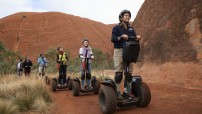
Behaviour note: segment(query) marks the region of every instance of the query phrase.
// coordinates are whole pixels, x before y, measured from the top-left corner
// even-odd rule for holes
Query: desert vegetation
[[[30,78],[22,77],[18,77],[11,75],[5,75],[7,76],[2,76],[0,79],[0,113],[3,114],[17,114],[15,113],[21,112],[32,111],[40,113],[46,113],[49,109],[51,106],[52,99],[50,93],[47,88],[45,84],[42,79],[35,78],[34,76],[28,77]]]

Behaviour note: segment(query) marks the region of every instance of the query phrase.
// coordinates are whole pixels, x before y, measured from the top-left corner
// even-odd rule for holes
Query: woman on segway
[[[66,81],[66,77],[67,63],[68,59],[67,55],[63,49],[62,47],[58,47],[57,61],[58,65],[59,73],[58,86],[66,86],[67,82]]]
[[[89,89],[91,88],[90,84],[91,74],[91,59],[94,59],[93,53],[91,47],[89,45],[89,40],[85,38],[84,38],[82,42],[82,46],[83,45],[79,50],[79,58],[81,58],[81,88],[84,89],[84,88]],[[86,84],[87,84],[85,87],[85,78],[86,80]]]
[[[114,58],[115,76],[115,82],[117,90],[117,99],[121,100],[122,99],[124,98],[131,99],[130,92],[130,85],[132,78],[132,72],[133,70],[132,63],[130,63],[129,68],[129,75],[126,75],[124,72],[125,77],[124,84],[124,91],[122,95],[121,96],[120,88],[120,84],[122,80],[123,76],[124,66],[123,59],[122,61],[123,46],[125,45],[129,38],[129,36],[132,36],[137,39],[135,40],[140,40],[141,38],[141,36],[137,35],[136,34],[134,30],[130,25],[129,21],[131,17],[131,12],[128,10],[123,10],[119,15],[119,19],[120,23],[114,27],[113,26],[112,32],[112,36],[111,40],[113,44],[114,42]]]

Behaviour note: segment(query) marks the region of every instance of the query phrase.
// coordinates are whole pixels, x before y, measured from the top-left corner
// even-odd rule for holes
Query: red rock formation
[[[201,0],[145,0],[145,1],[137,15],[134,21],[133,26],[138,34],[142,35],[143,38],[141,42],[142,49],[141,58],[147,61],[157,62],[162,63],[169,61],[189,61],[202,60],[202,4]]]
[[[56,48],[61,45],[66,50],[70,52],[72,56],[77,56],[79,48],[81,47],[82,38],[86,37],[90,40],[90,44],[92,47],[101,49],[103,52],[112,53],[112,45],[110,40],[112,27],[98,22],[93,21],[88,19],[57,12],[37,13],[30,12],[28,13],[23,12],[17,13],[0,19],[0,38],[8,48],[13,50],[18,51],[24,56],[28,56],[34,59],[41,53],[45,52],[51,48]]]

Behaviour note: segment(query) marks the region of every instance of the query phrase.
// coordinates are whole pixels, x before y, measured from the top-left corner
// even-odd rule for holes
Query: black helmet
[[[124,10],[120,12],[119,16],[119,20],[120,22],[122,17],[123,19],[124,14],[127,13],[128,13],[131,18],[131,12],[128,10]]]

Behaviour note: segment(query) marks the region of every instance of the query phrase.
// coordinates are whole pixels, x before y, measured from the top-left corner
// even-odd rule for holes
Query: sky
[[[136,18],[137,13],[144,1],[145,0],[0,0],[0,18],[19,12],[61,12],[77,16],[84,18],[88,18],[92,20],[100,22],[106,24],[112,24],[117,23],[119,22],[118,17],[119,13],[123,10],[125,9],[130,10],[132,14],[131,21],[132,21]]]

